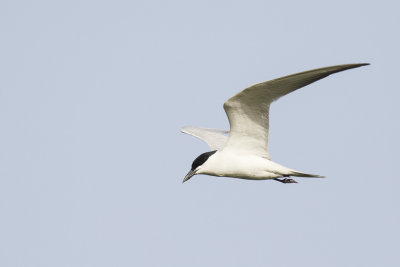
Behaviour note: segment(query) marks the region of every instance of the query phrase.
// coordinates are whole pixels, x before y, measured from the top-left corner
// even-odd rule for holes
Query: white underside
[[[278,164],[266,158],[260,157],[255,155],[230,153],[229,151],[217,151],[216,153],[209,157],[207,161],[196,171],[196,174],[203,174],[215,176],[231,177],[238,178],[256,180],[272,179],[286,176],[295,175],[296,171]]]

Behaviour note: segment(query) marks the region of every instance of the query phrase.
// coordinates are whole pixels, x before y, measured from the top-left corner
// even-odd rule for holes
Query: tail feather
[[[325,176],[322,176],[314,174],[308,174],[299,172],[295,172],[295,171],[291,173],[291,176],[302,177],[318,178],[325,178]]]

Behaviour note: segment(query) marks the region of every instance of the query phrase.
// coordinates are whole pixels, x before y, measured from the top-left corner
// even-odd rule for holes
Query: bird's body
[[[295,171],[278,164],[266,158],[255,155],[233,153],[229,151],[218,151],[209,157],[197,174],[203,174],[215,176],[247,179],[254,180],[260,180],[271,179],[290,176],[295,176]]]
[[[224,104],[224,108],[230,122],[230,131],[192,127],[182,127],[182,132],[192,135],[201,139],[209,145],[212,151],[204,153],[194,160],[191,169],[184,179],[183,182],[198,174],[254,180],[261,180],[272,179],[286,183],[296,183],[288,176],[322,178],[323,176],[299,172],[288,168],[274,162],[270,158],[268,151],[269,111],[271,103],[283,96],[318,80],[326,77],[334,73],[363,66],[369,64],[346,64],[316,69],[287,76],[251,86],[243,90],[227,100]]]

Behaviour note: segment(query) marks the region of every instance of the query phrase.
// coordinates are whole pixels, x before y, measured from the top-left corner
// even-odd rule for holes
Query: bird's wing
[[[221,150],[224,146],[227,140],[227,135],[229,131],[215,129],[203,128],[194,127],[186,126],[181,129],[181,132],[194,136],[202,140],[207,143],[211,150]]]
[[[269,110],[270,104],[277,99],[298,89],[337,72],[366,65],[369,64],[346,64],[316,69],[295,74],[283,77],[251,86],[238,93],[229,99],[224,104],[224,108],[229,120],[230,126],[230,132],[224,150],[234,150],[239,153],[254,154],[264,157],[269,158],[268,151]]]

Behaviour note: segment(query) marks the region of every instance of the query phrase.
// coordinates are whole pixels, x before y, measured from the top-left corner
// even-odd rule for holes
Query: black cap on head
[[[196,174],[195,171],[197,168],[198,167],[205,163],[210,156],[217,152],[217,150],[215,150],[213,151],[207,152],[200,155],[193,161],[191,169],[187,175],[185,177],[183,181],[184,182],[188,180],[193,176]]]
[[[193,161],[191,170],[193,170],[193,171],[199,166],[200,166],[206,162],[209,157],[215,153],[216,153],[217,150],[212,151],[208,152],[207,152],[200,155]]]

